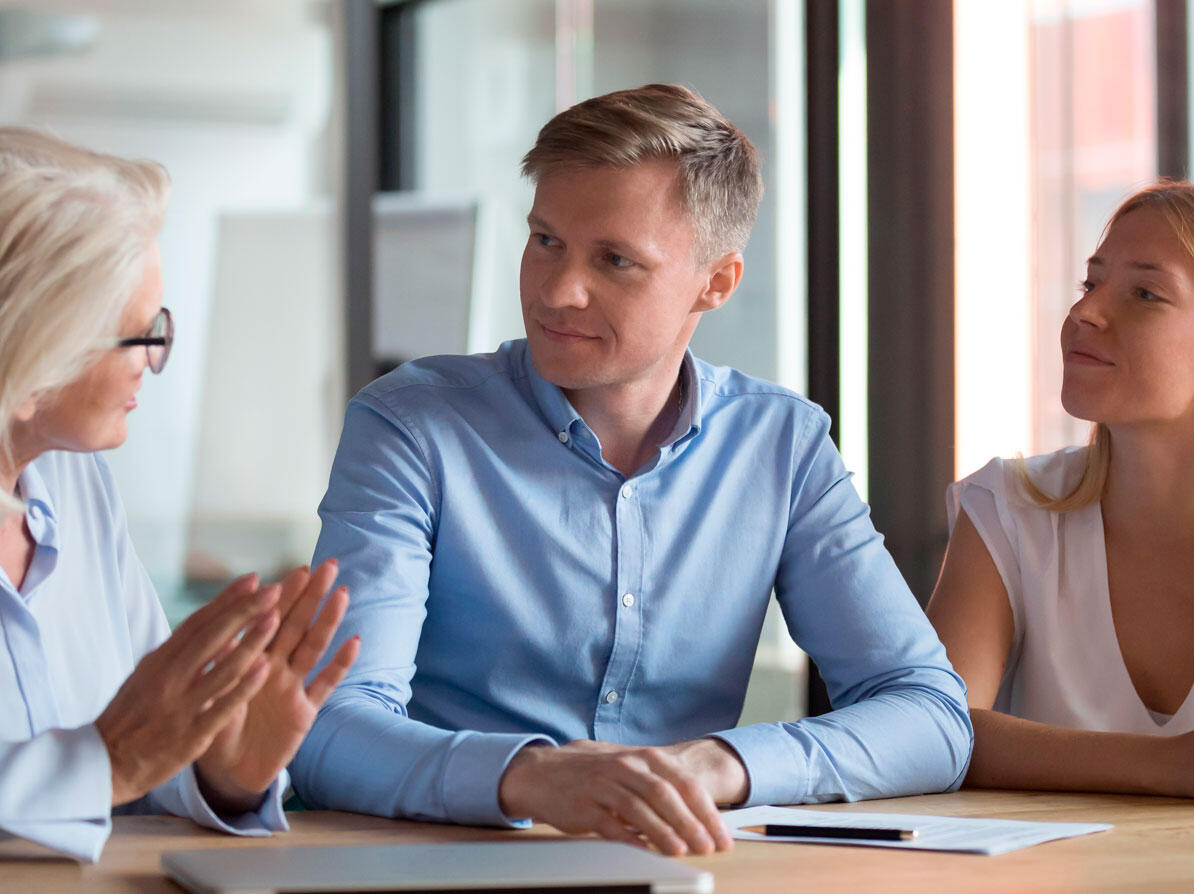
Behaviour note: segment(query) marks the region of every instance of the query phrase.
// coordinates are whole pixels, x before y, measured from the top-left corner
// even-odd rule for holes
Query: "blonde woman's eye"
[[[1137,297],[1148,303],[1153,303],[1163,301],[1160,297],[1146,289],[1142,288],[1137,288],[1136,293]]]

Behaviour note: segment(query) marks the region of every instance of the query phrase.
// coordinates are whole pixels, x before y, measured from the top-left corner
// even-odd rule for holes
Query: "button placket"
[[[642,580],[643,547],[645,535],[641,498],[641,484],[623,481],[614,492],[614,578],[611,582],[615,588],[611,595],[614,601],[614,634],[610,654],[600,686],[594,721],[594,732],[599,739],[620,740],[623,731],[622,712],[629,696],[628,690],[641,647],[642,629],[641,612],[629,610],[638,602]]]

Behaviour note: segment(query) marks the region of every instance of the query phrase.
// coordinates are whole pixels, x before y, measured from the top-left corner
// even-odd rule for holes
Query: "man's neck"
[[[651,458],[675,427],[681,414],[684,396],[682,367],[676,363],[667,374],[661,375],[655,382],[650,380],[623,385],[570,390],[565,389],[566,396],[602,444],[602,457],[629,478]]]

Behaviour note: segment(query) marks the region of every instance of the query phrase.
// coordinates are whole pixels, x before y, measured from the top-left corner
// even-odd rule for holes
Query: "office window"
[[[1035,454],[1086,441],[1090,424],[1067,416],[1060,405],[1061,361],[1058,340],[1061,325],[1107,218],[1123,197],[1157,177],[1157,97],[1154,4],[1148,0],[1017,0],[994,4],[965,0],[956,4],[957,338],[957,475],[969,474],[993,455]]]

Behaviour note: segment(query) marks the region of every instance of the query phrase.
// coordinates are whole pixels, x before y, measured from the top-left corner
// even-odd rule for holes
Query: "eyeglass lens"
[[[170,312],[163,307],[155,318],[148,334],[149,338],[162,340],[162,344],[151,344],[146,347],[150,370],[156,375],[163,370],[170,353],[173,337],[173,321]]]

